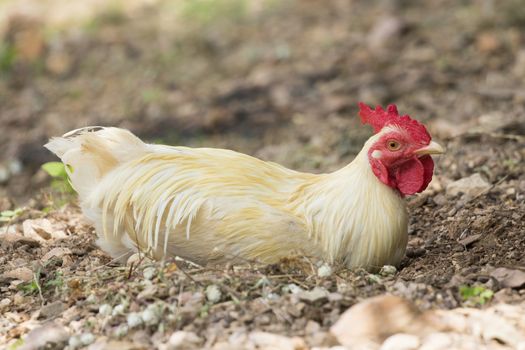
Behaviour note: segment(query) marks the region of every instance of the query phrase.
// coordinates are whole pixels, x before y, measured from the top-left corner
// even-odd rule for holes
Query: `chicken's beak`
[[[443,147],[437,143],[433,141],[432,141],[426,146],[418,149],[413,152],[417,155],[424,155],[437,154],[441,154],[445,151]]]

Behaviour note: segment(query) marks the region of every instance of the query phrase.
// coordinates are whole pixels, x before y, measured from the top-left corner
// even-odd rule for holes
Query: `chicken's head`
[[[423,191],[431,181],[434,167],[433,161],[430,155],[444,153],[443,147],[431,140],[431,137],[424,126],[417,121],[412,119],[407,115],[399,116],[396,105],[389,105],[386,111],[378,105],[375,110],[360,102],[360,109],[359,114],[363,123],[371,125],[376,136],[368,151],[368,158],[373,172],[381,182],[397,190],[403,195],[411,195]]]

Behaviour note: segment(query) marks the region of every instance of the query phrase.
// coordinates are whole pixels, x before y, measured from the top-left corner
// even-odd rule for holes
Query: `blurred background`
[[[485,131],[497,130],[520,135],[525,134],[525,0],[437,0],[429,1],[407,0],[358,1],[346,0],[81,0],[0,0],[0,197],[22,204],[50,182],[49,176],[39,167],[54,158],[42,146],[49,137],[86,125],[122,126],[129,129],[148,141],[180,145],[221,147],[233,149],[302,170],[318,172],[331,171],[350,161],[371,133],[370,128],[358,126],[357,101],[373,104],[397,103],[399,110],[427,123],[436,139],[449,139],[483,125]],[[450,169],[452,179],[462,176]]]

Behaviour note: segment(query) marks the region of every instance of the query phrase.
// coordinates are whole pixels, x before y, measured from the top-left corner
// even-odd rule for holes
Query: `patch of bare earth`
[[[301,349],[343,346],[350,349],[450,349],[523,349],[525,290],[525,115],[523,81],[525,74],[525,17],[507,4],[497,12],[489,6],[451,1],[425,2],[401,2],[396,6],[375,5],[371,2],[306,2],[256,9],[232,20],[203,22],[194,32],[173,25],[163,1],[133,12],[108,11],[87,25],[43,35],[44,24],[34,20],[14,20],[5,30],[2,42],[22,50],[7,67],[0,54],[0,120],[2,131],[0,146],[0,268],[0,343],[12,348],[34,349],[46,346],[58,348],[125,349],[159,348],[170,349]],[[125,267],[115,264],[96,247],[94,232],[73,202],[59,209],[47,188],[50,179],[38,167],[52,158],[41,146],[47,138],[87,124],[120,125],[156,141],[231,148],[303,170],[326,172],[350,162],[370,133],[358,126],[355,105],[360,99],[371,104],[397,102],[399,109],[427,123],[432,136],[447,147],[447,153],[437,160],[435,179],[424,193],[408,199],[411,216],[407,255],[398,271],[387,267],[379,274],[347,270],[299,257],[271,266],[198,267],[182,261],[152,262],[138,257]],[[387,293],[410,301],[382,298]]]

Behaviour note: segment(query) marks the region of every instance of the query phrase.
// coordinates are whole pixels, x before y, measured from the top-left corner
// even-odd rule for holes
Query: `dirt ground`
[[[254,330],[300,338],[307,347],[335,345],[328,331],[346,309],[365,298],[388,293],[409,299],[423,310],[465,307],[486,308],[499,303],[525,305],[525,9],[520,1],[343,1],[199,1],[175,8],[170,2],[144,1],[130,12],[117,3],[73,24],[59,27],[34,14],[6,16],[0,50],[0,211],[4,217],[0,225],[0,341],[14,349],[24,343],[20,338],[49,321],[69,334],[56,341],[58,348],[77,348],[98,342],[122,341],[116,348],[161,348],[175,330],[194,332],[199,339],[186,340],[188,348],[212,347],[226,341],[229,346]],[[42,146],[48,138],[85,125],[114,125],[128,128],[145,139],[161,143],[230,148],[300,170],[318,172],[332,171],[351,161],[372,131],[358,124],[357,101],[373,104],[397,103],[399,110],[424,122],[435,139],[448,148],[446,154],[437,158],[434,180],[423,194],[408,198],[410,215],[409,248],[400,270],[376,275],[335,267],[325,276],[317,263],[302,257],[271,266],[199,267],[178,260],[162,264],[139,259],[132,265],[118,266],[96,247],[94,231],[83,219],[72,195],[50,188],[50,178],[39,166],[54,159]],[[508,279],[497,273],[498,269],[515,277]],[[482,346],[497,346],[485,340]]]

